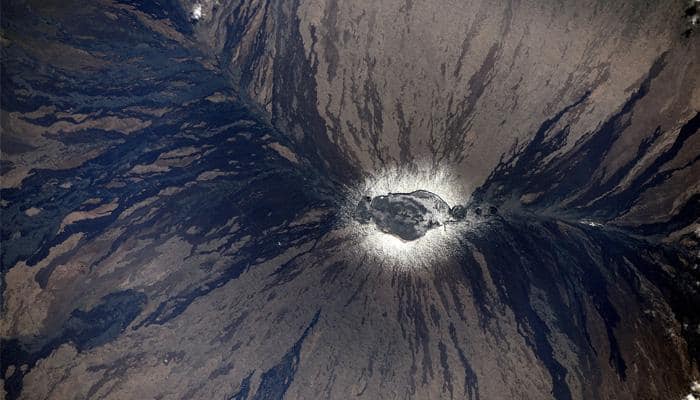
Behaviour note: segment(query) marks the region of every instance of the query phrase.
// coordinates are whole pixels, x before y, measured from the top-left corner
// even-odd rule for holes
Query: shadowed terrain
[[[700,43],[687,2],[555,2],[262,0],[178,1],[2,1],[1,261],[0,376],[6,399],[298,399],[408,399],[681,399],[700,377]],[[352,215],[365,197],[372,199],[359,221]],[[403,238],[394,242],[376,228]]]

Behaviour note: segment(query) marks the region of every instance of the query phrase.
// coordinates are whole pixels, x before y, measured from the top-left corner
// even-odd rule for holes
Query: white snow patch
[[[590,220],[584,219],[579,222],[593,227],[599,227],[603,226],[603,224]]]

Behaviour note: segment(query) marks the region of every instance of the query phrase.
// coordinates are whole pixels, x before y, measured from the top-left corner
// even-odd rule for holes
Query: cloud
[[[683,400],[700,400],[700,382],[696,381],[692,381],[690,389],[691,389],[691,393],[690,393],[684,397],[683,396]]]
[[[199,20],[203,15],[203,11],[201,3],[195,3],[192,8],[191,14],[191,18],[195,20]]]

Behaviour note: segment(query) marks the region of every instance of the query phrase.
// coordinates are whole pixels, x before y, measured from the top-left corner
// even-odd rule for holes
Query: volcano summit
[[[373,222],[383,232],[392,234],[408,241],[417,239],[425,235],[428,230],[438,227],[450,222],[456,222],[466,216],[463,207],[457,206],[451,209],[448,204],[437,195],[426,190],[419,190],[409,193],[391,193],[372,198],[368,196],[364,197],[357,206],[355,217],[359,222],[366,223]]]

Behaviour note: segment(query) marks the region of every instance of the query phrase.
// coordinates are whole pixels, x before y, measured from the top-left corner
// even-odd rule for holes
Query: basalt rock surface
[[[585,0],[557,3],[545,1],[427,0],[117,0],[81,1],[3,0],[0,20],[1,222],[0,398],[15,399],[616,399],[681,399],[700,376],[700,42],[686,1]],[[389,182],[361,211],[364,220],[416,239],[368,249],[368,235],[347,217],[368,182]],[[450,230],[445,218],[482,214],[472,229]],[[441,222],[451,247],[418,236]],[[449,184],[429,185],[441,175]],[[416,190],[429,190],[447,203]],[[391,182],[416,183],[410,189]]]

